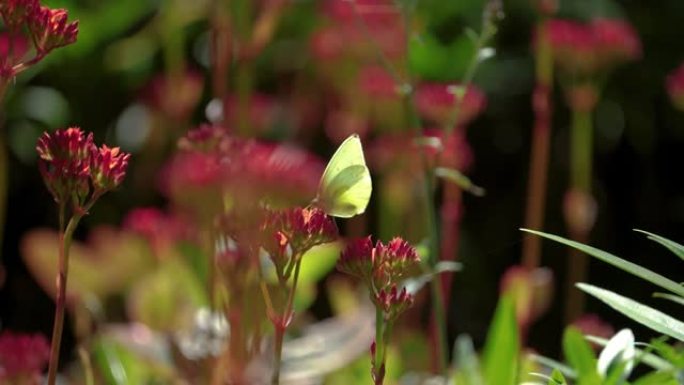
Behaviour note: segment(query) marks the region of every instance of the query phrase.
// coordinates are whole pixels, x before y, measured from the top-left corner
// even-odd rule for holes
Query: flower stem
[[[571,140],[571,166],[570,185],[571,191],[584,195],[587,199],[591,197],[592,156],[593,148],[593,130],[591,116],[591,110],[574,109],[572,117]],[[566,283],[567,302],[565,308],[565,319],[568,323],[573,321],[583,312],[585,297],[583,292],[575,289],[574,284],[586,280],[588,261],[586,254],[571,249],[568,261],[568,271]],[[579,223],[575,221],[567,220],[570,237],[577,242],[587,243],[594,219],[587,223]],[[571,210],[580,212],[575,214],[583,217],[594,208],[585,207],[588,201],[584,199],[580,201],[581,206],[566,208],[566,216],[572,215]]]
[[[274,358],[274,368],[272,376],[272,385],[276,385],[279,384],[280,371],[281,367],[283,342],[285,332],[293,317],[293,312],[294,298],[296,291],[302,260],[302,255],[296,256],[297,260],[295,263],[292,288],[289,290],[286,308],[281,315],[279,322],[274,322],[275,335]]]
[[[60,349],[66,304],[66,292],[68,272],[69,254],[73,234],[81,218],[81,215],[75,215],[70,220],[65,230],[60,232],[59,269],[57,280],[58,291],[56,301],[55,317],[53,327],[49,365],[48,378],[48,385],[53,385],[55,384],[59,360]],[[63,222],[63,207],[60,207],[60,222]]]
[[[532,102],[535,118],[533,133],[531,155],[529,169],[528,191],[525,218],[525,227],[530,229],[539,230],[543,229],[544,216],[546,201],[548,166],[552,112],[551,107],[551,96],[553,73],[553,66],[551,49],[546,30],[546,19],[538,22],[537,31],[537,44],[535,50],[536,72],[536,86],[532,98]],[[541,238],[527,234],[523,239],[522,264],[529,269],[533,269],[539,266],[541,257]]]
[[[379,307],[376,307],[376,321],[375,325],[376,329],[375,336],[375,353],[373,357],[372,375],[375,385],[382,385],[384,381],[385,352],[386,338],[385,334],[384,313]]]

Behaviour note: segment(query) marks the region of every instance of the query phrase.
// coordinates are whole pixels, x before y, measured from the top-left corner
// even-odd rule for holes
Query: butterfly
[[[370,199],[372,191],[372,185],[370,173],[365,161],[362,145],[358,134],[352,134],[338,148],[328,163],[319,183],[317,196],[313,203],[322,209],[329,215],[337,217],[348,218],[364,213]]]

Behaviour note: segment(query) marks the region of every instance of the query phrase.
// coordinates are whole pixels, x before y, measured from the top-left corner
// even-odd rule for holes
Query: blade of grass
[[[619,312],[635,321],[656,331],[674,338],[680,341],[684,341],[684,323],[666,314],[628,298],[607,290],[587,284],[579,283],[575,285],[581,290],[597,298],[610,306]]]
[[[656,242],[664,246],[677,256],[683,260],[684,260],[684,246],[676,242],[670,240],[666,238],[643,230],[635,229],[634,231],[642,233],[646,235],[648,239]]]
[[[521,229],[522,231],[530,233],[561,243],[579,250],[587,254],[652,283],[680,296],[684,297],[684,287],[666,277],[638,265],[596,248],[558,236],[528,229]]]

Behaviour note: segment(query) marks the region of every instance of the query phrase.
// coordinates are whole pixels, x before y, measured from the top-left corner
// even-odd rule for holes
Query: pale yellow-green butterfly
[[[328,215],[345,218],[349,218],[364,212],[369,202],[372,190],[372,185],[370,173],[365,161],[360,138],[356,133],[346,139],[339,147],[328,163],[319,183],[318,192],[314,204],[324,210]]]

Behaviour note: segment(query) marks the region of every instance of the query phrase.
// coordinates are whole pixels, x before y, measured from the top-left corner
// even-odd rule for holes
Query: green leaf
[[[525,229],[520,230],[537,235],[566,245],[577,249],[592,256],[650,282],[674,293],[684,297],[684,287],[673,281],[659,274],[599,249],[589,246],[558,236],[537,231]]]
[[[316,283],[325,277],[328,273],[334,269],[341,249],[341,244],[335,242],[317,246],[306,252],[302,257],[299,279],[299,283],[302,284]]]
[[[583,283],[579,283],[575,285],[581,290],[599,299],[624,315],[660,333],[670,336],[684,342],[684,323],[666,314],[628,298],[607,290]]]
[[[484,349],[483,360],[484,375],[487,384],[508,385],[515,385],[517,381],[520,346],[518,327],[516,323],[514,300],[509,294],[504,294],[500,299],[487,338]]]
[[[567,382],[561,371],[558,369],[554,369],[547,385],[567,385]]]
[[[536,354],[531,353],[528,354],[528,358],[537,363],[546,367],[550,369],[557,369],[561,371],[567,379],[568,378],[574,379],[577,377],[576,373],[573,369],[566,365],[560,362],[550,358]]]
[[[677,256],[683,260],[684,260],[684,246],[676,242],[670,240],[666,238],[646,231],[636,229],[635,231],[646,234],[648,239],[659,243],[667,248]]]
[[[633,385],[680,385],[680,382],[675,378],[673,373],[669,372],[653,372],[647,374],[633,382]]]
[[[682,297],[666,293],[655,293],[654,292],[653,297],[666,299],[681,305],[684,305],[684,297]]]
[[[564,333],[563,340],[563,349],[566,359],[574,370],[577,372],[578,378],[580,383],[587,382],[591,382],[600,383],[600,378],[597,371],[597,360],[592,349],[579,330],[573,327],[567,327]]]
[[[94,342],[92,350],[95,364],[104,379],[106,385],[117,385],[140,384],[146,383],[147,377],[145,374],[146,370],[139,358],[119,342],[103,337]]]
[[[455,184],[465,191],[469,192],[474,195],[480,197],[485,195],[485,191],[484,188],[478,186],[473,183],[467,176],[463,174],[458,170],[452,168],[438,167],[435,170],[435,175]]]

